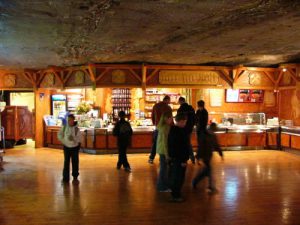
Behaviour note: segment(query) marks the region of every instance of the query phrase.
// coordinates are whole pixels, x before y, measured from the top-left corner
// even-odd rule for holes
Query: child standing
[[[176,124],[170,128],[168,139],[168,151],[170,159],[170,173],[171,193],[172,197],[171,201],[178,202],[182,202],[183,200],[181,193],[181,189],[184,182],[187,163],[189,159],[189,146],[190,148],[189,135],[185,129],[187,118],[185,114],[177,114],[175,118]]]
[[[126,156],[127,148],[131,141],[131,137],[133,132],[131,126],[129,122],[125,120],[125,115],[126,115],[124,111],[120,111],[118,115],[119,116],[119,120],[116,124],[113,130],[113,135],[117,137],[118,152],[119,154],[118,158],[117,167],[118,171],[120,169],[122,165],[126,171],[131,172],[131,169],[127,159],[127,154]]]
[[[196,158],[198,159],[200,166],[201,164],[204,168],[198,172],[194,179],[193,178],[192,185],[194,189],[195,189],[197,185],[203,178],[208,177],[209,181],[208,191],[212,193],[213,193],[217,192],[212,176],[212,170],[211,161],[213,154],[213,150],[219,151],[218,152],[222,159],[223,161],[223,154],[221,149],[218,143],[216,135],[214,133],[217,129],[217,125],[214,123],[212,123],[209,128],[209,130],[204,132],[203,147],[199,149]]]
[[[168,136],[171,124],[173,123],[172,113],[166,112],[164,113],[163,113],[157,126],[158,134],[156,148],[158,155],[159,153],[160,159],[160,167],[158,179],[157,184],[157,190],[161,192],[168,192],[170,191],[168,183],[168,179],[167,175],[168,173],[167,169],[168,151]]]

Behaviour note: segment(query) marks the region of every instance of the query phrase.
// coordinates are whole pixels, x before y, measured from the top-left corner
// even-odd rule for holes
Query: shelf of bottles
[[[113,119],[116,120],[118,119],[118,114],[120,111],[124,111],[126,115],[127,118],[130,119],[131,100],[131,93],[129,88],[113,88],[112,91],[112,101],[113,115]]]

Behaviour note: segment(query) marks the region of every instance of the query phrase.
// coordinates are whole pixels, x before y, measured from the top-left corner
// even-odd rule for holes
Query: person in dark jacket
[[[221,149],[218,143],[216,135],[214,133],[217,129],[217,125],[213,122],[210,126],[209,130],[205,131],[204,136],[204,140],[202,148],[200,149],[199,150],[196,156],[197,159],[199,164],[203,167],[197,174],[193,180],[192,183],[193,188],[197,189],[196,188],[197,184],[204,178],[208,176],[209,182],[208,190],[212,193],[217,191],[215,184],[212,177],[212,170],[211,161],[213,154],[213,150],[218,151],[218,152],[222,159],[223,161],[223,154]]]
[[[178,102],[180,105],[179,109],[177,110],[177,114],[181,114],[182,113],[186,115],[187,116],[187,120],[185,128],[187,133],[189,134],[189,149],[190,159],[194,165],[195,163],[195,158],[193,150],[191,143],[191,137],[195,123],[195,111],[193,107],[187,103],[184,97],[179,97]]]
[[[201,100],[197,102],[198,109],[196,113],[196,127],[198,146],[198,152],[199,152],[203,145],[204,140],[205,136],[205,133],[207,129],[208,121],[208,112],[205,108],[205,102],[202,100]]]
[[[187,163],[189,156],[189,135],[185,129],[187,118],[185,114],[177,114],[175,118],[176,124],[170,128],[168,139],[168,150],[170,162],[170,185],[172,198],[171,201],[178,202],[182,202],[183,200],[181,193],[181,189],[184,182]]]
[[[133,132],[131,126],[129,122],[125,120],[125,115],[126,115],[124,111],[120,111],[118,115],[119,116],[119,120],[116,124],[113,130],[113,135],[117,137],[117,141],[119,157],[118,158],[117,167],[118,171],[120,169],[122,165],[126,171],[130,172],[131,170],[130,166],[128,162],[126,152],[129,145],[131,141],[131,137]]]

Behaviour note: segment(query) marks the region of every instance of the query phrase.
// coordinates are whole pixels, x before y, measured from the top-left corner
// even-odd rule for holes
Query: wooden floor
[[[124,225],[184,225],[215,224],[232,225],[279,225],[283,224],[300,225],[300,156],[284,152],[274,151],[237,151],[225,152],[225,161],[221,162],[218,156],[214,157],[215,174],[219,193],[214,195],[208,194],[205,189],[207,183],[202,183],[196,191],[191,188],[191,180],[198,167],[189,163],[183,194],[186,200],[182,203],[174,203],[168,202],[170,193],[158,193],[155,188],[158,168],[158,157],[153,165],[147,164],[147,154],[130,154],[129,158],[133,171],[129,173],[115,170],[117,155],[80,155],[80,184],[61,185],[61,172],[63,161],[63,155],[61,150],[18,147],[7,151],[4,157],[4,169],[0,174],[0,224],[14,225],[75,224]]]

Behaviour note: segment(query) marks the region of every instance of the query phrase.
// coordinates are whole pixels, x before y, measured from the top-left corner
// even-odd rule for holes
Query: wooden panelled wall
[[[226,89],[230,88],[239,89],[254,89],[273,90],[278,96],[279,114],[280,118],[287,119],[292,119],[296,125],[300,125],[300,64],[289,64],[281,65],[277,68],[264,68],[239,66],[235,67],[203,66],[173,65],[150,65],[144,64],[140,65],[122,64],[87,64],[89,65],[70,67],[50,67],[45,69],[39,70],[26,69],[22,70],[14,70],[4,69],[0,70],[0,89],[5,90],[33,90],[36,95],[35,102],[36,108],[36,142],[37,147],[43,146],[42,117],[46,114],[50,114],[50,104],[42,104],[49,101],[49,90],[58,89],[88,87],[140,87],[144,89],[147,87],[178,87],[198,89],[210,88],[215,89]]]

